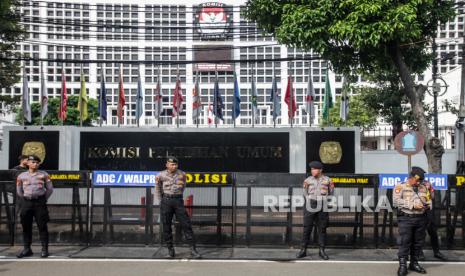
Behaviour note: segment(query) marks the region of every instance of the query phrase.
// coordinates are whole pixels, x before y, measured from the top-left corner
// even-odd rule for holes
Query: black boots
[[[425,269],[419,265],[418,261],[418,257],[416,256],[411,256],[411,258],[409,266],[409,270],[411,270],[417,272],[421,274],[425,274],[427,273]]]
[[[303,245],[298,253],[297,252],[296,258],[301,259],[299,258],[303,258],[307,256],[307,247],[304,247]],[[319,250],[319,256],[324,260],[328,260],[329,258],[325,251],[325,249],[324,247],[320,247]]]
[[[42,243],[41,258],[47,258],[49,256],[48,247],[48,243]]]
[[[31,246],[24,246],[24,248],[21,252],[17,254],[17,258],[29,257],[33,255],[33,253],[30,247]]]
[[[195,246],[191,246],[191,258],[196,259],[200,259],[202,257],[200,253],[197,251]]]
[[[447,261],[447,257],[444,255],[438,250],[436,251],[434,251],[434,257],[443,261]]]
[[[303,246],[304,247],[301,247],[300,251],[297,253],[296,258],[301,259],[299,258],[303,258],[307,256],[307,247]]]
[[[175,257],[175,252],[174,247],[170,246],[168,248],[168,257],[173,258]]]
[[[397,274],[399,276],[406,276],[408,274],[407,265],[407,261],[406,257],[399,257],[399,266]]]
[[[328,260],[329,258],[325,251],[325,248],[324,247],[320,247],[319,252],[319,256],[324,260]]]

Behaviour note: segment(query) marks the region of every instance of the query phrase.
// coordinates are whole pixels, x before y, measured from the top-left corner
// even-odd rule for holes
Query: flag
[[[117,111],[118,121],[120,125],[123,121],[124,116],[125,98],[123,83],[122,66],[122,65],[120,66],[119,75],[119,93]]]
[[[137,87],[136,102],[136,119],[139,120],[143,113],[143,95],[141,79],[140,68],[139,66],[138,81]]]
[[[251,90],[252,98],[251,96],[252,112],[252,116],[254,119],[254,123],[258,123],[259,121],[259,116],[257,98],[257,91],[256,87],[255,78],[253,74],[252,77],[252,83]]]
[[[234,94],[233,99],[234,103],[232,107],[233,108],[232,112],[232,116],[233,120],[234,120],[240,116],[241,109],[240,108],[241,99],[240,98],[240,89],[238,83],[236,72],[234,72]]]
[[[290,74],[288,77],[288,82],[285,97],[285,102],[288,106],[288,115],[290,119],[293,119],[295,115],[297,107],[296,105],[295,94],[293,88],[292,81],[292,77]]]
[[[202,105],[199,93],[200,93],[199,86],[199,77],[197,72],[196,80],[193,90],[193,120],[198,120],[201,114]]]
[[[23,117],[23,121],[31,122],[32,120],[32,116],[29,93],[28,81],[25,67],[23,64],[23,92],[22,103]]]
[[[215,117],[220,119],[223,120],[223,110],[224,106],[223,99],[221,95],[219,90],[219,86],[218,79],[216,78],[214,86],[214,90],[213,109],[213,113],[215,116]]]
[[[343,85],[341,98],[340,113],[340,117],[344,122],[348,120],[347,119],[349,111],[349,96],[348,98],[347,90],[349,89],[349,85],[346,83],[346,79],[345,78]]]
[[[333,106],[333,103],[331,90],[328,73],[329,70],[327,69],[326,73],[325,90],[324,100],[323,111],[323,118],[327,121],[325,122],[329,123],[330,115],[330,108],[334,107]]]
[[[213,122],[213,109],[211,104],[209,101],[208,105],[207,116],[208,125],[211,125]]]
[[[310,121],[312,122],[315,117],[315,108],[314,104],[316,96],[311,74],[309,74],[309,78],[307,87],[306,102],[306,113],[310,115]]]
[[[173,95],[173,111],[172,116],[175,117],[179,115],[183,110],[183,103],[184,99],[182,95],[181,85],[181,81],[178,74],[177,78],[175,88]]]
[[[99,114],[101,119],[106,121],[107,119],[107,107],[106,90],[104,73],[103,66],[101,69],[101,75],[100,92],[100,96],[98,108],[99,108]]]
[[[43,68],[43,62],[41,62],[41,97],[40,95],[41,103],[41,118],[43,122],[43,120],[48,112],[48,98],[45,81],[45,76]]]
[[[158,120],[163,110],[162,101],[162,99],[163,95],[162,95],[160,79],[160,73],[158,76],[157,84],[154,96],[154,104],[155,102],[154,110],[154,114],[156,119]]]
[[[61,77],[62,81],[61,90],[61,97],[60,110],[58,115],[60,120],[63,121],[65,121],[67,117],[67,95],[66,80],[64,72],[64,68],[62,66],[62,73]]]
[[[82,121],[86,120],[88,117],[88,101],[86,89],[84,73],[83,72],[82,65],[81,68],[81,75],[80,73],[81,85],[80,94],[78,104],[78,109],[80,113],[80,117]]]
[[[278,116],[280,116],[281,110],[281,101],[279,93],[277,87],[277,81],[275,75],[273,78],[271,91],[270,94],[270,101],[272,102],[273,108],[272,112],[273,120],[275,121]]]

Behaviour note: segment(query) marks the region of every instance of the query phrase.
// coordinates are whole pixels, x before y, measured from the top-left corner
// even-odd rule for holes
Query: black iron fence
[[[199,244],[214,246],[252,246],[289,247],[298,245],[302,236],[303,212],[302,182],[306,176],[302,174],[268,173],[234,173],[226,175],[228,180],[224,183],[200,183],[193,180],[185,189],[185,201],[186,209],[191,218],[195,234]],[[49,227],[51,243],[63,244],[105,245],[109,244],[152,245],[160,244],[161,238],[159,203],[154,194],[154,187],[129,187],[111,186],[99,187],[92,185],[90,172],[49,172],[53,179],[55,191],[49,201],[49,209],[51,220]],[[330,175],[336,184],[335,195],[335,212],[330,212],[330,224],[328,230],[328,245],[336,247],[365,248],[389,247],[395,245],[397,233],[396,214],[386,207],[392,206],[392,190],[379,189],[378,175],[347,175],[336,174]],[[449,188],[445,191],[437,192],[438,199],[435,208],[441,246],[449,248],[465,248],[465,176],[457,175],[449,175]],[[21,228],[18,220],[15,191],[15,171],[0,171],[0,244],[21,244]],[[182,244],[182,237],[179,225],[175,223],[175,241]]]

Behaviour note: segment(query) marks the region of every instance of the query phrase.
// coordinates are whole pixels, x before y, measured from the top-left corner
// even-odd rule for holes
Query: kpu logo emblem
[[[203,39],[225,39],[230,31],[232,22],[232,6],[227,6],[223,3],[211,2],[199,4],[195,17],[196,21],[197,31]]]

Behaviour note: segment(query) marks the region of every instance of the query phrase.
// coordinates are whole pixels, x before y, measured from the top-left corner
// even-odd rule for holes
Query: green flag
[[[323,106],[323,118],[329,125],[330,110],[333,106],[333,102],[330,84],[329,80],[328,73],[329,70],[327,68],[325,80],[326,78],[325,85],[325,92]]]
[[[82,68],[81,71],[81,88],[80,95],[78,103],[78,109],[80,112],[81,120],[85,121],[88,117],[88,100],[86,90],[85,81],[85,79]],[[82,104],[82,108],[81,106]]]

